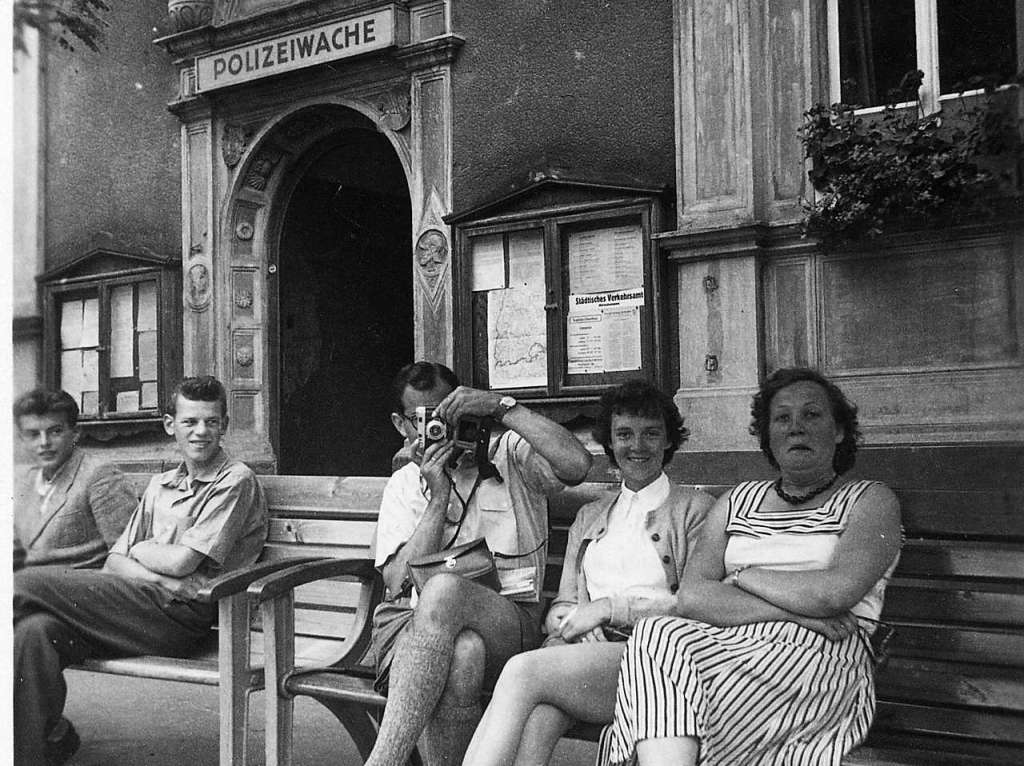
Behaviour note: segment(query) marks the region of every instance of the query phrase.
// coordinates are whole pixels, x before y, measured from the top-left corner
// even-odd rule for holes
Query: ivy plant
[[[1015,123],[989,92],[979,101],[960,99],[961,111],[952,119],[940,112],[922,116],[912,109],[888,104],[880,114],[858,114],[852,104],[815,104],[806,112],[799,135],[812,166],[808,177],[817,193],[813,202],[805,202],[804,233],[820,240],[825,247],[877,236],[894,227],[948,225],[992,212],[990,203],[1000,181],[987,158],[1008,153],[1020,154],[1019,136]]]

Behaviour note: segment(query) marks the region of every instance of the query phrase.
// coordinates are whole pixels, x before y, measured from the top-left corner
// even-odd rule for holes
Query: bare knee
[[[479,698],[483,687],[486,652],[484,641],[474,630],[462,630],[455,639],[454,649],[445,691],[446,695],[452,696],[463,702],[469,702]]]
[[[546,682],[548,668],[543,650],[535,650],[514,655],[505,663],[495,688],[495,694],[513,692],[520,696],[534,697],[536,690],[543,686]]]
[[[414,620],[421,627],[443,630],[447,629],[455,631],[461,629],[461,605],[467,581],[458,575],[442,573],[430,578],[424,586],[417,603]]]

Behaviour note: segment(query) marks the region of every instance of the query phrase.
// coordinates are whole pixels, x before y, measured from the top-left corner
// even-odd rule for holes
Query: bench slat
[[[375,521],[361,521],[333,519],[306,519],[290,517],[277,517],[269,519],[268,542],[297,543],[302,544],[307,542],[325,545],[363,546],[368,550],[371,545],[376,525]]]
[[[974,583],[964,580],[931,580],[894,577],[887,590],[883,612],[884,620],[896,615],[901,619],[958,624],[986,624],[1002,626],[1024,626],[1024,590],[1017,584],[987,583]]]
[[[335,546],[307,543],[303,544],[283,543],[266,543],[260,560],[269,561],[276,561],[301,557],[350,558],[367,558],[370,550],[364,545],[343,546],[339,545]]]
[[[212,653],[207,652],[188,658],[173,658],[154,656],[143,656],[108,659],[87,659],[80,667],[87,670],[115,675],[175,681],[215,686],[219,685],[220,677],[217,664],[217,654],[215,648]],[[257,678],[262,685],[262,670],[254,671],[252,684]]]
[[[1024,557],[1024,546],[1010,543],[986,542],[939,539],[907,539],[904,545],[897,573],[904,576],[923,575],[931,577],[964,577],[1020,579]]]
[[[260,480],[270,507],[277,509],[297,508],[362,510],[376,514],[380,505],[380,499],[388,477],[376,477],[290,476],[261,475]]]
[[[1017,489],[1000,491],[952,491],[898,490],[903,522],[908,535],[944,537],[960,535],[1005,539],[1024,539],[1024,491]]]
[[[960,662],[948,662],[891,657],[877,680],[877,696],[888,701],[902,701],[927,702],[942,705],[954,705],[1009,710],[1024,713],[1024,670],[1010,668],[968,664]]]
[[[1018,630],[980,629],[961,628],[940,624],[915,624],[898,620],[896,632],[889,645],[889,653],[893,656],[919,657],[925,659],[955,660],[990,665],[1024,667],[1024,632]]]
[[[973,740],[1007,744],[1024,749],[1024,716],[989,710],[983,712],[951,707],[947,708],[881,700],[878,704],[874,727],[881,731],[895,731],[929,735],[969,738]]]

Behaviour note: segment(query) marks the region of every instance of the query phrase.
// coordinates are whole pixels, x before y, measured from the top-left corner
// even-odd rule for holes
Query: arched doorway
[[[414,351],[411,215],[410,197],[403,167],[387,138],[372,128],[344,127],[308,149],[294,166],[300,169],[280,220],[277,263],[278,387],[278,466],[280,473],[335,475],[389,475],[391,457],[401,443],[390,422],[389,382],[400,367],[412,359]]]

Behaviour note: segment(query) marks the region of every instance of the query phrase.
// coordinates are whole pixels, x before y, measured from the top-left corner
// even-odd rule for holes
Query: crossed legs
[[[476,766],[539,766],[547,763],[558,740],[573,721],[606,723],[612,720],[618,671],[624,647],[623,643],[590,642],[552,646],[520,654],[509,660],[498,681],[492,699],[470,744],[464,763]]]
[[[525,648],[520,608],[487,588],[455,575],[439,574],[429,580],[421,593],[414,615],[398,640],[390,675],[388,699],[375,747],[366,766],[395,766],[406,762],[420,735],[424,734],[424,752],[428,766],[458,764],[480,716],[480,697],[482,690],[492,683],[508,659]]]

